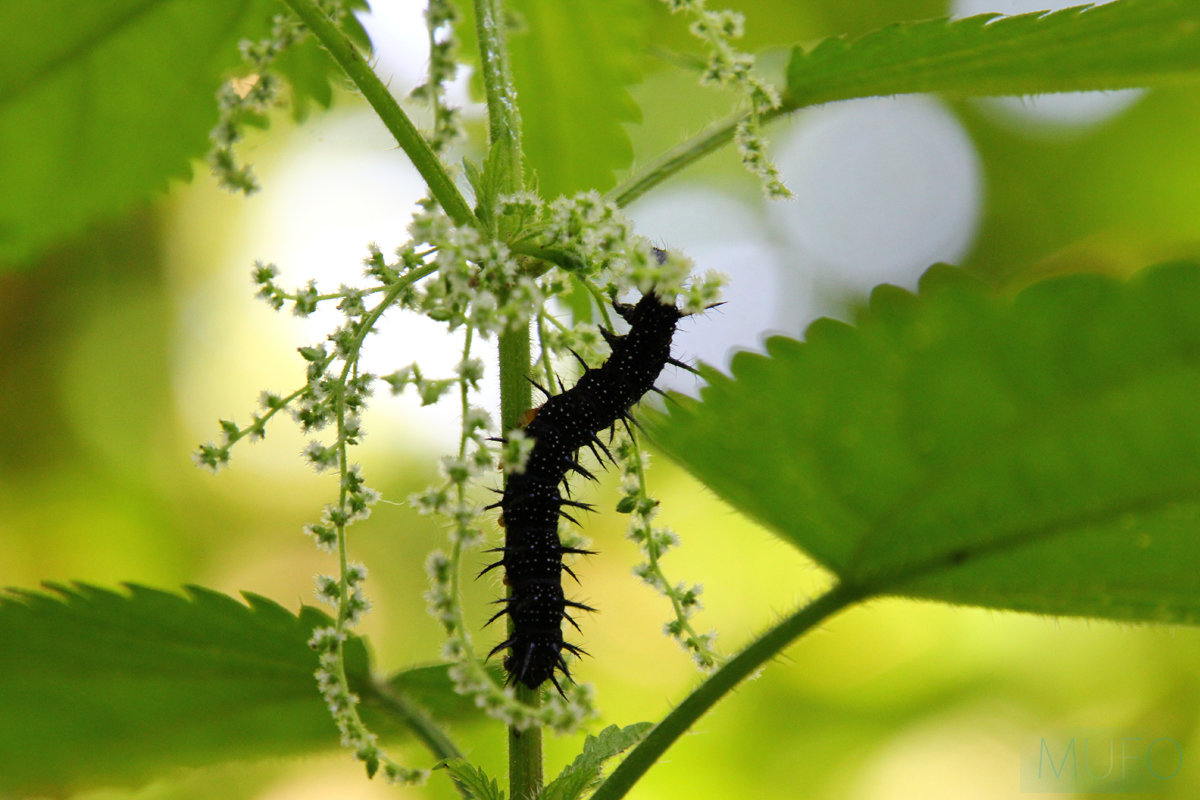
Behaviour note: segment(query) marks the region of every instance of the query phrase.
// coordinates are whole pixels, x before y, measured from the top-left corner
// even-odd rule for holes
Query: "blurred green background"
[[[217,477],[195,470],[189,456],[199,442],[216,436],[218,418],[247,419],[260,390],[287,391],[302,380],[296,346],[321,339],[321,325],[277,315],[251,297],[250,260],[276,260],[291,284],[309,277],[296,248],[317,260],[324,285],[356,279],[367,240],[397,245],[420,187],[359,100],[344,94],[329,114],[297,128],[281,117],[246,150],[267,188],[249,201],[229,196],[197,165],[195,179],[121,216],[103,218],[0,277],[0,471],[0,584],[21,587],[74,579],[110,587],[127,580],[170,589],[190,582],[230,593],[252,589],[293,609],[312,600],[312,575],[335,568],[300,532],[334,493],[335,483],[308,471],[296,457],[306,441],[283,420],[258,445],[238,447],[231,468]],[[1087,735],[1107,748],[1109,738],[1168,737],[1180,743],[1184,768],[1153,795],[1186,799],[1200,795],[1197,726],[1199,636],[1196,631],[1031,617],[882,600],[852,611],[813,633],[702,720],[635,789],[635,798],[800,796],[818,798],[993,800],[1020,796],[1020,759],[1036,756],[1039,740]],[[949,106],[977,153],[982,183],[976,228],[959,262],[1014,288],[1047,274],[1084,270],[1126,274],[1156,261],[1200,254],[1200,91],[1154,91],[1095,123],[1049,126],[1017,122],[984,103]],[[363,624],[382,672],[438,658],[440,629],[424,612],[424,556],[443,540],[436,523],[411,512],[404,498],[432,482],[454,418],[381,397],[365,422],[369,435],[357,458],[384,499],[369,522],[354,528],[352,550],[373,572],[367,589],[376,607]],[[714,628],[726,653],[825,586],[828,579],[802,555],[741,518],[660,457],[648,478],[682,544],[663,564],[670,578],[705,584],[700,629]],[[669,607],[630,574],[639,554],[623,534],[624,517],[606,512],[591,517],[585,531],[601,554],[579,564],[580,598],[602,609],[583,624],[589,658],[579,676],[596,685],[606,724],[656,720],[699,680],[684,652],[660,634]],[[454,797],[442,775],[424,789],[397,789],[366,781],[348,755],[335,753],[298,762],[250,763],[172,774],[143,790],[91,792],[91,798]],[[942,2],[773,2],[723,3],[746,11],[749,47],[770,47],[946,13]],[[664,66],[631,89],[646,118],[629,129],[637,159],[645,160],[721,111],[724,102]],[[778,255],[783,234],[727,153],[673,181],[672,191],[721,193],[761,225],[757,232]],[[447,372],[454,347],[433,329],[397,324],[373,357],[398,366],[428,355]],[[486,722],[452,731],[467,754],[495,774],[504,772],[504,731]],[[485,580],[468,586],[466,601],[479,622],[499,586]],[[548,739],[549,774],[575,754],[581,738]],[[805,300],[785,326],[798,333],[812,316]],[[601,510],[616,503],[611,474],[595,498]],[[683,36],[664,15],[664,47],[683,45]],[[428,763],[424,754],[411,747],[403,753],[409,763]],[[783,140],[789,122],[769,132]]]

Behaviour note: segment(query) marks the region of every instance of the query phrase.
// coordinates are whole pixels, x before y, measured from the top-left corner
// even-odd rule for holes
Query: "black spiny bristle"
[[[684,362],[678,360],[672,357],[668,357],[666,362],[678,368],[683,369],[695,375],[700,375],[700,372],[694,367]]]

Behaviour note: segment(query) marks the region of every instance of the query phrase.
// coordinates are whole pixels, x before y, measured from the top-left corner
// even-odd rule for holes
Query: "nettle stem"
[[[351,42],[312,0],[281,0],[299,17],[326,49],[367,100],[426,182],[433,196],[452,219],[460,225],[476,225],[477,221],[465,199],[456,187],[447,170],[383,83]]]
[[[729,144],[733,139],[738,124],[748,117],[748,113],[741,113],[728,120],[714,125],[697,136],[678,145],[653,160],[642,169],[606,193],[606,198],[624,208],[656,186],[695,162]]]
[[[717,702],[728,695],[737,684],[754,673],[796,639],[830,617],[862,599],[867,592],[850,584],[839,584],[782,621],[714,673],[663,719],[598,788],[590,800],[620,800],[649,768],[659,760],[665,751]]]
[[[488,162],[500,168],[497,183],[501,194],[514,194],[524,188],[521,142],[521,121],[508,61],[502,0],[475,0],[476,27],[489,118],[489,147],[494,151],[499,148],[498,159],[489,154]],[[530,330],[526,328],[502,333],[499,343],[502,429],[508,431],[519,427],[522,416],[532,405],[531,388],[526,379],[530,364]],[[543,787],[542,730],[536,725],[522,730],[510,725],[508,733],[509,747],[509,796],[515,800],[535,797]],[[521,702],[535,707],[541,704],[541,692],[516,684],[516,697]],[[504,236],[506,230],[492,230],[493,235]],[[512,621],[509,617],[509,635],[512,635]]]
[[[606,193],[605,198],[624,208],[649,191],[694,163],[724,147],[734,140],[739,126],[751,118],[750,112],[740,112],[725,121],[714,124],[698,135],[674,147],[651,161],[643,168]],[[779,107],[760,112],[759,123],[766,124],[803,107],[786,98]]]
[[[490,148],[502,149],[501,174],[497,176],[501,194],[512,194],[523,189],[522,136],[520,115],[508,61],[503,8],[501,0],[475,0],[476,27],[488,114]]]
[[[532,405],[531,387],[526,378],[530,361],[531,348],[528,330],[508,331],[499,337],[502,429],[506,431],[519,427],[522,416]],[[536,796],[543,786],[542,729],[536,725],[522,730],[510,725],[508,731],[510,797],[519,800]],[[532,690],[519,683],[515,685],[517,700],[530,706],[539,706],[541,702],[541,690]],[[509,636],[513,635],[509,618]]]

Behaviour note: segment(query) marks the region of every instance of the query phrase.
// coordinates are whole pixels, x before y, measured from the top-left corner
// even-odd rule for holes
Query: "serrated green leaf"
[[[1200,79],[1200,8],[1194,0],[1117,0],[1104,5],[1003,17],[984,15],[954,21],[940,20],[892,25],[853,41],[829,39],[807,52],[794,48],[788,70],[785,105],[789,108],[860,97],[937,91],[958,96],[1032,94],[1166,85]]]
[[[768,356],[742,353],[734,359],[731,378],[709,369],[701,403],[686,401],[653,424],[652,433],[665,449],[728,501],[775,530],[844,580],[870,591],[1044,613],[1192,623],[1200,621],[1200,456],[1200,267],[1186,264],[1149,269],[1127,284],[1089,275],[1052,279],[1005,300],[947,267],[927,272],[917,297],[894,287],[879,287],[853,326],[822,319],[808,329],[805,342],[776,337],[768,342]]]
[[[505,147],[491,147],[481,167],[468,159],[463,160],[464,171],[475,194],[476,212],[480,219],[489,224],[494,221],[496,201],[499,197],[505,176],[510,175],[509,150]]]
[[[59,796],[90,786],[136,783],[178,767],[309,752],[338,746],[338,734],[315,685],[316,655],[306,644],[314,627],[332,624],[328,616],[308,607],[297,616],[264,597],[246,593],[247,606],[221,593],[190,586],[186,597],[138,586],[127,586],[128,594],[78,585],[49,587],[49,592],[11,591],[0,603],[0,795],[36,793]],[[367,652],[361,640],[353,638],[347,642],[347,675],[369,711],[375,691],[370,680]],[[392,691],[401,691],[411,679],[430,690],[413,695],[453,713],[455,706],[438,702],[437,684],[448,681],[443,667],[438,678],[425,669],[393,679]]]
[[[459,786],[468,792],[468,797],[477,800],[504,800],[505,794],[500,788],[498,783],[495,779],[491,778],[480,768],[473,765],[464,759],[449,759],[440,766],[449,772]]]
[[[640,121],[640,111],[624,87],[637,80],[635,57],[642,50],[649,18],[645,4],[636,0],[575,0],[567,4],[554,0],[520,0],[511,4],[521,19],[521,28],[509,34],[510,59],[523,121],[524,149],[542,195],[551,198],[584,190],[604,191],[614,185],[614,171],[627,168],[632,160],[632,146],[623,124]]]
[[[601,731],[599,735],[586,737],[582,752],[546,787],[540,796],[540,800],[574,800],[599,781],[605,761],[621,753],[641,741],[652,727],[652,723],[644,722],[621,728],[614,724]]]
[[[237,43],[243,38],[261,38],[269,32],[271,18],[285,9],[274,0],[226,0],[201,4],[187,0],[109,0],[86,4],[73,0],[8,0],[0,5],[0,154],[0,265],[12,265],[30,257],[56,239],[80,231],[93,220],[119,212],[165,188],[169,179],[191,177],[190,160],[207,152],[209,131],[217,121],[216,92],[225,74],[241,63]],[[332,61],[308,40],[280,64],[296,82],[296,108],[303,112],[310,100],[328,105]],[[351,20],[350,33],[362,30]]]

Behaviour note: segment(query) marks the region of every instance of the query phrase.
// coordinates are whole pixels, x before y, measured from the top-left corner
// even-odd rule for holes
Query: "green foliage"
[[[494,778],[490,778],[483,770],[464,759],[450,759],[442,765],[451,775],[469,800],[504,800],[505,794],[499,787],[498,783]]]
[[[1194,264],[1151,269],[1127,284],[1088,275],[1050,280],[1007,301],[948,268],[927,272],[918,297],[893,287],[879,287],[853,327],[827,319],[812,324],[803,343],[779,337],[768,341],[769,356],[742,353],[733,362],[732,379],[708,369],[702,404],[688,401],[654,426],[654,436],[668,451],[736,507],[757,518],[851,584],[867,591],[1045,613],[1193,623],[1200,620],[1200,569],[1193,537],[1200,517],[1200,415],[1195,401],[1200,383],[1200,270]]]
[[[229,760],[296,754],[337,747],[337,733],[314,685],[317,656],[307,644],[314,628],[331,624],[324,614],[306,606],[297,617],[266,598],[246,593],[247,606],[219,593],[190,586],[187,597],[131,585],[126,594],[89,586],[52,586],[50,593],[14,591],[0,600],[0,732],[0,794],[59,793],[90,786],[138,782],[177,766],[196,766]],[[473,713],[453,692],[444,667],[414,669],[392,679],[391,690],[451,716]],[[370,679],[367,652],[361,640],[352,638],[346,644],[349,681],[368,705],[379,703]]]
[[[641,121],[641,112],[624,88],[640,78],[634,57],[645,44],[646,4],[630,0],[591,0],[566,6],[553,0],[526,0],[517,6],[524,19],[525,29],[510,39],[514,79],[521,97],[525,139],[534,176],[543,195],[549,197],[592,189],[602,191],[614,185],[614,172],[629,168],[633,155],[625,125]]]
[[[292,406],[304,429],[337,428],[304,449],[311,465],[339,471],[339,497],[308,530],[326,550],[345,544],[344,528],[378,497],[347,458],[373,376],[358,371],[358,349],[385,311],[404,307],[470,330],[456,378],[425,378],[414,365],[382,378],[398,390],[411,383],[429,403],[456,387],[464,426],[459,453],[442,463],[446,479],[415,504],[451,519],[451,552],[430,558],[430,607],[445,629],[455,668],[417,667],[375,684],[362,640],[342,634],[366,609],[363,568],[342,558],[340,578],[321,577],[322,593],[340,610],[337,625],[311,608],[294,615],[255,594],[242,603],[200,588],[183,597],[133,586],[127,595],[80,585],[0,599],[0,793],[67,792],[101,783],[130,783],[182,766],[301,753],[348,743],[371,773],[395,779],[419,776],[386,759],[376,739],[410,726],[467,796],[503,800],[498,782],[468,763],[422,708],[451,719],[493,713],[519,731],[542,724],[570,728],[590,713],[590,690],[579,686],[539,707],[516,701],[472,652],[458,584],[464,551],[483,535],[469,487],[496,464],[485,411],[468,405],[484,365],[470,341],[499,332],[505,428],[527,410],[531,317],[547,354],[576,332],[553,331],[543,303],[566,286],[551,264],[569,267],[580,312],[604,296],[587,271],[607,264],[634,235],[595,194],[547,205],[556,194],[605,189],[633,157],[624,125],[640,117],[626,89],[655,58],[654,2],[512,0],[507,56],[515,82],[489,94],[490,132],[526,149],[497,147],[465,168],[480,211],[473,215],[453,180],[363,56],[360,29],[341,30],[314,0],[285,0],[323,43],[288,49],[270,64],[292,81],[294,114],[329,103],[335,61],[373,106],[451,219],[425,209],[396,263],[371,249],[368,288],[282,290],[267,264],[255,270],[262,299],[306,313],[335,300],[347,317],[326,343],[301,348],[310,383],[290,395],[268,395],[248,426],[221,421],[222,444],[203,446],[200,461],[216,469],[236,439],[261,437],[268,418]],[[1052,281],[1007,300],[947,269],[928,274],[917,297],[883,286],[853,328],[826,320],[811,327],[807,343],[773,339],[769,356],[739,356],[730,379],[711,372],[703,404],[688,402],[655,428],[664,444],[714,489],[816,558],[843,581],[827,595],[797,611],[729,660],[660,723],[605,728],[542,793],[551,800],[574,800],[599,784],[606,761],[635,748],[599,790],[601,798],[621,797],[703,713],[805,631],[863,597],[886,593],[1029,611],[1140,620],[1197,621],[1200,591],[1192,532],[1200,518],[1200,421],[1192,409],[1200,378],[1200,270],[1177,265],[1148,273],[1127,285],[1086,277]],[[270,0],[199,4],[178,0],[121,0],[93,5],[15,0],[0,7],[0,187],[0,262],[15,262],[149,196],[207,148],[219,81],[241,64],[237,43],[264,36],[282,6]],[[906,24],[792,53],[784,110],[832,100],[924,90],[963,96],[1173,84],[1200,72],[1200,12],[1186,0],[1120,0],[1101,8],[1004,19]],[[632,178],[633,196],[736,137],[745,160],[765,159],[764,144],[737,118]],[[653,510],[635,447],[623,457],[627,511],[638,511],[651,568],[674,535],[650,524]],[[638,574],[672,599],[678,617],[666,630],[701,647],[709,640],[684,627],[700,591],[641,567]],[[740,33],[741,18],[692,3],[666,4],[702,12],[690,26],[719,56]],[[775,105],[747,58],[729,50],[709,78],[759,87],[762,110]],[[540,736],[514,736],[515,763],[540,764]],[[508,793],[532,797],[541,771],[530,768]],[[500,35],[484,56],[492,67],[505,62]],[[129,433],[120,430],[114,452],[126,453]],[[508,101],[517,91],[524,128]],[[509,196],[526,185],[543,195]],[[19,380],[43,363],[11,371]],[[592,250],[553,248],[569,240]]]
[[[510,4],[520,23],[508,35],[512,70],[521,110],[525,148],[539,192],[546,198],[591,189],[604,191],[614,185],[614,172],[628,168],[633,156],[625,124],[640,121],[640,112],[624,87],[640,78],[637,57],[645,49],[649,10],[642,0],[589,0],[566,4],[553,0],[521,0]]]
[[[542,791],[541,800],[574,800],[599,782],[605,762],[639,742],[654,725],[647,722],[621,728],[615,725],[608,726],[596,736],[588,736],[584,744],[583,751]]]
[[[839,38],[826,41],[810,51],[795,47],[788,67],[784,106],[792,108],[851,98],[921,92],[938,92],[959,96],[1027,94],[1167,85],[1197,78],[1200,68],[1200,8],[1191,0],[1118,0],[1109,4],[999,18],[990,14],[954,21],[938,20],[893,25],[849,42]]]
[[[27,259],[54,241],[78,232],[94,219],[114,214],[166,188],[168,180],[191,177],[190,161],[208,150],[208,132],[218,119],[214,97],[224,77],[241,63],[238,41],[267,34],[272,17],[284,9],[274,0],[236,0],[218,3],[197,3],[180,0],[111,0],[100,3],[80,3],[69,0],[10,0],[0,5],[0,30],[8,33],[0,50],[0,153],[0,266]],[[296,108],[302,113],[313,102],[329,105],[331,63],[311,40],[290,53],[280,69],[297,81]]]

